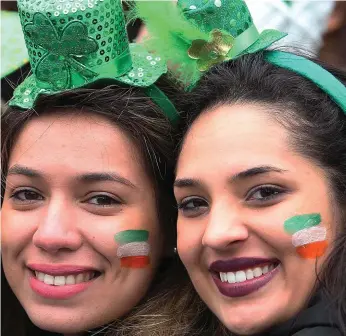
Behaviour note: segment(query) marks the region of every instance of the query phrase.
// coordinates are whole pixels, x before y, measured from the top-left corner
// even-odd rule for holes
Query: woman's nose
[[[82,237],[78,230],[75,215],[75,205],[70,201],[61,197],[59,198],[52,198],[47,205],[46,211],[40,216],[38,225],[33,237],[33,242],[35,246],[46,251],[46,252],[54,254],[61,250],[77,250],[82,244]]]
[[[249,234],[248,228],[242,219],[240,211],[235,207],[233,207],[224,203],[220,205],[216,205],[211,209],[207,223],[202,240],[203,245],[211,248],[219,250],[227,247],[232,243],[244,241],[248,238]]]

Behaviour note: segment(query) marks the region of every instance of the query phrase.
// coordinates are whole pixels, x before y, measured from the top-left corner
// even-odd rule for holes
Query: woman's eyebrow
[[[34,169],[24,166],[17,164],[8,169],[7,175],[23,175],[28,177],[37,178],[43,178],[44,174],[41,172],[35,169]]]
[[[179,188],[183,188],[198,187],[202,185],[202,183],[197,179],[187,178],[183,178],[181,179],[176,179],[174,183],[174,187]]]
[[[116,182],[135,189],[140,189],[128,179],[115,172],[93,172],[91,173],[86,173],[78,175],[75,178],[79,181],[87,183],[103,182],[106,181]],[[32,178],[44,178],[44,173],[38,170],[24,166],[16,164],[8,170],[7,175],[23,175]]]
[[[229,180],[230,183],[233,183],[239,180],[243,180],[262,174],[271,173],[269,172],[283,173],[287,171],[273,166],[258,166],[240,172],[230,177]],[[204,184],[198,179],[190,178],[180,178],[182,179],[177,179],[174,183],[174,187],[179,188],[185,188],[200,187]]]
[[[107,181],[116,182],[135,189],[139,189],[137,186],[128,179],[115,172],[94,172],[90,173],[86,173],[81,175],[76,176],[79,181],[90,183]]]
[[[242,180],[250,178],[259,175],[274,172],[279,173],[283,173],[288,171],[272,166],[258,166],[240,172],[230,177],[230,179],[229,179],[231,183],[235,182],[238,180]]]

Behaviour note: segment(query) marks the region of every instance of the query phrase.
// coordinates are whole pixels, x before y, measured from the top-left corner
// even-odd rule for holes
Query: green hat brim
[[[13,97],[9,103],[10,106],[17,107],[24,109],[28,109],[33,108],[38,98],[42,95],[51,95],[79,88],[82,88],[101,80],[113,81],[119,84],[123,84],[136,87],[147,87],[155,83],[158,79],[161,76],[167,72],[167,68],[166,64],[159,56],[149,53],[144,47],[139,44],[130,44],[130,52],[132,60],[132,68],[123,75],[116,77],[112,76],[110,72],[101,73],[82,85],[70,87],[65,90],[57,90],[39,87],[34,73],[27,78],[15,89]]]
[[[241,55],[245,54],[254,53],[258,51],[266,49],[274,43],[288,35],[285,33],[272,29],[268,29],[261,32],[261,33],[258,39],[249,47],[243,52],[242,51]]]

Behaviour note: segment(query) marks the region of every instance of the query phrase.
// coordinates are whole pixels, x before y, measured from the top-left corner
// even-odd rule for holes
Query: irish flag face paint
[[[321,221],[321,217],[320,214],[307,214],[305,215],[301,215],[295,216],[285,221],[284,226],[286,232],[292,235],[292,242],[295,247],[297,252],[301,257],[310,259],[322,256],[324,254],[327,247],[326,234],[326,229],[320,225]]]
[[[114,237],[119,246],[117,253],[117,255],[121,260],[121,266],[128,268],[144,268],[150,264],[149,252],[150,254],[150,247],[148,243],[149,232],[145,230],[127,230],[118,233]]]

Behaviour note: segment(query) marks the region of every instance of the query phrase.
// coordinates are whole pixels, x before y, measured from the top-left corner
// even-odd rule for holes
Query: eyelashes
[[[122,204],[122,202],[118,199],[115,196],[103,193],[98,193],[86,199],[83,203],[91,204],[91,205],[103,207],[111,207],[113,206]]]
[[[13,192],[10,196],[10,197],[15,203],[22,204],[30,204],[44,200],[44,197],[37,191],[33,189],[25,188],[27,189],[20,189]]]
[[[9,198],[18,206],[38,205],[47,199],[38,191],[32,188],[22,188],[16,190],[11,193]],[[102,192],[93,192],[85,196],[83,200],[80,201],[80,203],[94,207],[102,208],[113,207],[124,203],[117,197],[108,193]]]
[[[249,191],[245,199],[248,203],[250,203],[254,205],[258,204],[269,205],[270,201],[277,200],[282,196],[288,192],[287,190],[281,187],[272,185],[261,185],[263,186],[258,186]]]
[[[268,207],[273,205],[279,203],[282,199],[288,192],[288,190],[278,186],[270,185],[262,185],[256,187],[252,189],[245,195],[244,200],[244,204],[250,207]],[[197,196],[190,196],[183,199],[178,205],[179,210],[183,216],[193,218],[205,214],[209,209],[209,202],[205,199],[201,197]]]
[[[178,206],[178,210],[182,212],[184,216],[189,217],[195,217],[204,213],[208,210],[209,205],[207,201],[203,199],[196,196],[190,196],[192,197],[188,197],[181,202]]]

